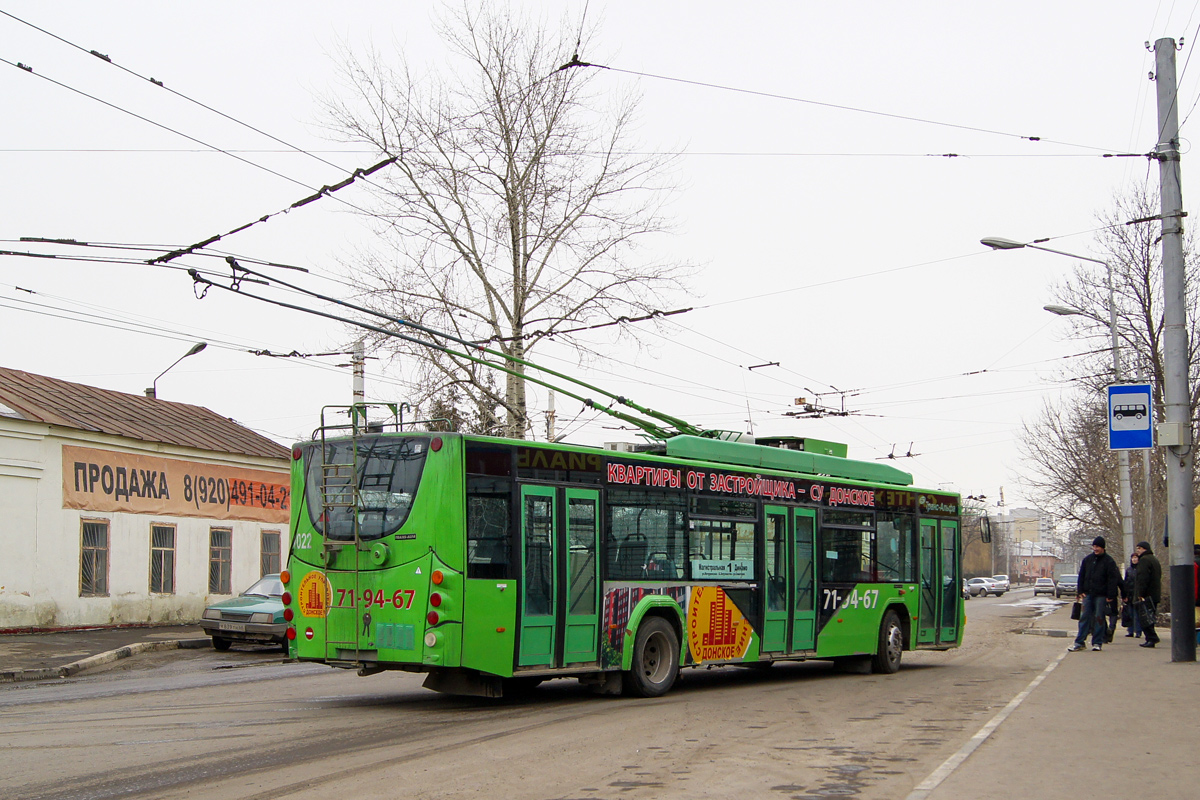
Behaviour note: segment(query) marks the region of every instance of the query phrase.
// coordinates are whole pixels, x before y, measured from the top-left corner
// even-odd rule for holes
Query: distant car
[[[1010,584],[1008,575],[1001,574],[999,575],[993,575],[992,578],[1000,588],[1004,591],[1008,591],[1010,588]]]
[[[1057,589],[1054,580],[1050,578],[1039,578],[1034,582],[1033,592],[1035,596],[1043,593],[1053,595],[1057,595]]]
[[[993,579],[981,577],[968,579],[967,584],[968,588],[974,596],[984,596],[990,594],[998,596],[1002,595],[1005,591],[998,587]]]
[[[1078,579],[1078,574],[1060,575],[1056,586],[1055,593],[1056,598],[1065,595],[1076,595],[1078,591],[1077,585]]]
[[[219,651],[227,651],[233,643],[246,644],[275,644],[287,649],[286,628],[282,598],[284,590],[279,574],[269,574],[262,578],[237,597],[211,604],[205,610],[200,624],[206,634],[212,637],[213,647]]]
[[[962,595],[964,599],[970,599],[973,595],[970,589],[966,580],[964,579],[962,582]]]

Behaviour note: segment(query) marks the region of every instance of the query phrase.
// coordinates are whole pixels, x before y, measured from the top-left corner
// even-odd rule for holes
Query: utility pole
[[[547,442],[554,443],[556,439],[556,432],[555,427],[556,423],[555,400],[555,393],[552,389],[549,391],[548,408],[546,412],[547,438]]]
[[[1160,177],[1164,308],[1165,423],[1159,427],[1159,446],[1165,446],[1165,466],[1168,498],[1167,515],[1170,546],[1171,649],[1173,662],[1195,662],[1196,656],[1193,610],[1194,605],[1193,564],[1194,518],[1192,490],[1193,463],[1189,381],[1189,355],[1187,338],[1185,280],[1182,237],[1182,206],[1178,141],[1178,104],[1175,61],[1176,44],[1174,39],[1164,38],[1156,41],[1154,45],[1159,137],[1155,152],[1160,168]]]
[[[358,414],[362,415],[361,423],[364,428],[366,424],[365,393],[365,353],[364,342],[361,338],[353,343],[351,361],[353,374],[352,395],[352,426],[356,431],[359,426]]]

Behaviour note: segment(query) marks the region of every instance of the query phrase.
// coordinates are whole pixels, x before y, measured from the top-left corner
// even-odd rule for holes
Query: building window
[[[212,528],[210,532],[210,557],[209,594],[231,594],[231,563],[232,529]]]
[[[175,527],[170,525],[151,524],[150,577],[150,593],[173,594],[175,590]]]
[[[261,534],[260,563],[261,575],[274,574],[281,572],[281,536],[278,530],[263,530]]]
[[[108,596],[109,524],[108,520],[82,520],[81,549],[81,569],[80,596]]]

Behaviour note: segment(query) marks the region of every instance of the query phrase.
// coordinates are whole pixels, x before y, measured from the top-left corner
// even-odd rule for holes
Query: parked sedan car
[[[1003,591],[1008,591],[1010,588],[1010,584],[1008,575],[1001,574],[999,575],[993,575],[992,578],[996,583],[998,587],[1002,588]]]
[[[1039,578],[1034,583],[1033,592],[1034,596],[1044,593],[1051,595],[1056,595],[1057,591],[1054,580],[1050,578]]]
[[[997,587],[995,583],[991,578],[978,577],[969,579],[967,583],[968,588],[974,596],[984,596],[990,594],[998,596],[1002,595],[1003,591]]]
[[[1078,578],[1077,574],[1063,575],[1059,577],[1056,587],[1055,594],[1056,598],[1065,595],[1069,595],[1073,596],[1077,594],[1078,590],[1077,586]]]
[[[284,590],[279,574],[269,574],[262,578],[237,597],[211,604],[205,610],[200,624],[205,633],[212,636],[213,647],[219,651],[227,651],[233,643],[246,644],[276,644],[286,649],[287,643],[282,597]]]

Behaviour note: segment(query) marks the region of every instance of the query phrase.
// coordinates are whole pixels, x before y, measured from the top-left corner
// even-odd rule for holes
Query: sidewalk
[[[198,625],[184,626],[133,627],[109,629],[93,629],[61,632],[0,635],[0,683],[66,677],[106,663],[147,651],[211,646],[210,640]]]
[[[1077,628],[1066,606],[1035,622],[1034,630],[1048,634],[1048,666],[1054,665],[1026,697],[940,785],[927,792],[913,792],[910,799],[947,800],[1007,800],[1024,797],[1078,797],[1087,798],[1132,797],[1192,798],[1200,796],[1200,663],[1171,663],[1170,629],[1158,628],[1162,641],[1154,650],[1137,646],[1144,640],[1126,637],[1119,626],[1113,643],[1099,652],[1086,651],[1067,653]]]

